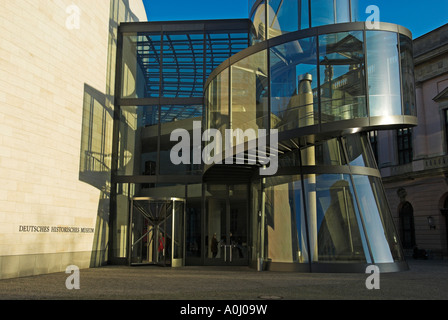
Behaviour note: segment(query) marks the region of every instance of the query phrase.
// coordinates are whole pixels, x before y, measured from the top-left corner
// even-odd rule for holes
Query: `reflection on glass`
[[[391,263],[395,261],[402,260],[402,255],[396,230],[387,204],[387,200],[381,185],[381,181],[377,178],[365,176],[353,175],[354,183],[356,188],[362,215],[373,258],[375,263]]]
[[[416,103],[415,96],[416,98],[415,87],[414,62],[413,57],[413,43],[411,39],[406,36],[400,34],[400,41],[401,63],[402,80],[403,96],[403,100],[404,114],[407,115],[417,116]]]
[[[299,24],[301,30],[310,28],[311,27],[310,23],[309,8],[309,1],[307,0],[299,0],[299,5],[301,9],[299,19],[300,17]]]
[[[350,0],[336,0],[336,10],[335,8],[336,14],[336,23],[343,23],[350,22]]]
[[[186,205],[182,202],[177,201],[173,202],[174,208],[174,220],[173,243],[173,259],[183,259],[184,257],[183,246],[184,248],[184,205]]]
[[[185,34],[167,34],[165,33],[163,37],[163,50],[162,69],[162,82],[161,95],[165,97],[202,97],[203,93],[204,71],[204,35],[191,33]]]
[[[323,165],[327,165],[338,166],[347,164],[343,155],[343,151],[339,139],[331,139],[319,144],[301,149],[301,155],[302,165],[306,166]]]
[[[314,27],[331,24],[340,23],[350,22],[350,0],[312,0],[311,3],[312,27]]]
[[[220,31],[213,32],[215,33],[210,32],[205,34],[205,67],[206,73],[205,78],[207,78],[212,72],[215,69],[223,62],[230,57],[243,50],[247,48],[249,43],[248,33],[236,32],[236,33]]]
[[[116,207],[116,216],[112,225],[113,229],[111,231],[114,235],[112,238],[113,240],[111,244],[112,246],[113,257],[118,258],[125,258],[127,257],[129,234],[129,214],[130,216],[129,207],[129,201],[130,197],[134,196],[133,189],[130,189],[128,184],[117,184],[116,187],[115,203]]]
[[[158,97],[159,95],[161,70],[159,57],[161,48],[161,36],[156,34],[123,34],[122,64],[122,83],[121,98],[135,98]]]
[[[202,253],[202,244],[201,240],[202,230],[201,226],[202,216],[202,184],[196,184],[192,185],[188,185],[187,189],[186,218],[186,235],[185,242],[186,258],[200,258]]]
[[[274,262],[305,263],[309,261],[308,255],[306,234],[306,225],[302,187],[300,176],[292,176],[288,177],[273,177],[267,179],[266,192],[266,222],[267,238],[266,245],[267,257]]]
[[[366,102],[365,75],[363,45],[363,34],[360,30],[359,32],[349,32],[324,35],[319,37],[320,70],[322,109],[322,123],[368,116],[367,115]]]
[[[311,0],[311,5],[312,27],[314,27],[331,24],[335,24],[335,17],[334,0]]]
[[[167,175],[200,174],[201,165],[193,165],[193,144],[190,144],[190,154],[189,163],[173,164],[170,157],[173,147],[180,142],[178,141],[170,141],[171,133],[175,130],[180,128],[188,131],[191,137],[193,137],[193,121],[202,121],[202,105],[163,105],[161,108],[160,120],[161,124],[160,135],[160,175]],[[177,156],[182,157],[182,153]]]
[[[364,21],[361,17],[360,7],[359,2],[359,0],[351,0],[351,21],[354,22]],[[365,11],[365,8],[363,6],[364,11]],[[363,12],[361,13],[363,14],[366,12]]]
[[[250,36],[250,42],[252,45],[262,41],[266,40],[266,4],[265,0],[263,0],[254,12],[251,18],[252,23],[251,27]]]
[[[232,83],[232,93],[231,97],[232,101],[231,109],[232,113],[231,115],[232,129],[240,129],[244,131],[248,129],[254,129],[256,133],[258,129],[268,129],[268,81],[267,58],[266,51],[262,51],[246,58],[238,62],[231,67]]]
[[[309,235],[311,260],[315,262],[365,262],[366,258],[365,254],[366,250],[366,242],[363,233],[360,228],[359,213],[357,209],[353,188],[348,175],[338,174],[327,174],[325,175],[307,175],[305,181],[305,188]]]
[[[317,89],[318,85],[317,70],[316,38],[306,38],[300,40],[294,41],[271,48],[270,58],[271,86],[271,128],[281,131],[313,125],[318,122],[318,98]]]
[[[369,95],[370,116],[379,116],[402,115],[401,101],[400,74],[397,37],[396,33],[380,31],[366,31],[368,71]]]
[[[288,32],[296,31],[299,29],[298,12],[298,0],[292,0],[287,1],[283,0],[269,0],[268,12],[269,30],[269,38],[277,37]]]
[[[215,77],[210,84],[207,90],[206,97],[207,123],[207,128],[217,129],[221,133],[221,137],[225,137],[225,130],[230,128],[229,105],[229,69],[226,69]],[[225,139],[222,139],[221,151],[224,150]],[[216,154],[212,154],[211,156],[216,156]]]
[[[370,146],[370,142],[367,134],[363,133],[364,134],[356,134],[347,136],[343,139],[347,151],[348,161],[351,166],[358,166],[365,167],[376,168],[376,162]]]
[[[118,162],[117,175],[156,175],[157,158],[159,119],[159,106],[127,106],[121,108],[120,124],[119,131],[120,136],[119,141]]]

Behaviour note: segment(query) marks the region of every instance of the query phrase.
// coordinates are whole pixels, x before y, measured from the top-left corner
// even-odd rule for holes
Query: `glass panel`
[[[316,38],[306,38],[277,46],[270,49],[271,81],[271,128],[281,131],[312,125],[318,123],[318,94],[316,42]]]
[[[397,233],[395,228],[389,208],[386,196],[384,193],[381,181],[377,178],[365,176],[353,175],[354,183],[356,188],[362,215],[373,258],[375,263],[390,263],[398,260],[402,260],[402,255]]]
[[[360,226],[359,215],[355,200],[354,192],[349,176],[341,174],[328,174],[324,175],[310,175],[306,176],[305,185],[308,222],[310,235],[310,252],[313,262],[365,262],[367,250],[363,232],[360,232]]]
[[[123,34],[123,40],[122,63],[122,83],[121,98],[136,98],[159,97],[160,71],[160,62],[161,36],[152,34],[141,34],[135,35]]]
[[[215,79],[210,83],[206,97],[208,98],[206,106],[208,114],[208,124],[207,128],[217,129],[221,133],[221,137],[225,137],[225,130],[230,128],[229,109],[229,70],[227,69],[215,77]],[[224,150],[223,147],[225,142],[223,138],[220,151]],[[208,142],[205,143],[208,145]]]
[[[347,136],[343,139],[347,152],[348,159],[350,166],[358,166],[365,167],[376,168],[376,164],[375,159],[370,146],[370,142],[366,134],[355,134]]]
[[[401,90],[400,86],[400,72],[398,56],[398,51],[397,34],[392,32],[372,31],[366,31],[368,71],[369,94],[370,116],[402,115],[401,99],[400,94]]]
[[[168,97],[202,97],[203,93],[204,75],[204,34],[199,34],[190,33],[188,34],[165,34],[163,38],[162,80],[162,87],[161,96]]]
[[[134,195],[129,193],[129,184],[117,184],[116,189],[116,217],[112,224],[113,230],[110,231],[114,234],[112,243],[113,249],[113,258],[125,258],[127,257],[129,233],[129,214],[130,216],[129,207],[129,199]]]
[[[196,184],[194,185],[188,185],[187,190],[186,217],[186,259],[191,258],[200,258],[202,253],[201,240],[202,231],[201,226],[202,198],[202,184]]]
[[[171,135],[172,132],[177,129],[183,129],[188,131],[190,139],[193,137],[193,122],[196,121],[201,122],[203,105],[163,105],[161,108],[161,114],[160,155],[160,174],[165,175],[200,174],[201,168],[200,164],[195,165],[193,162],[193,151],[194,145],[190,142],[190,150],[183,150],[177,155],[180,159],[184,156],[183,152],[189,153],[189,157],[185,157],[181,164],[173,164],[171,160],[171,152],[174,146],[181,142],[181,138],[177,141],[170,141]]]
[[[314,27],[331,24],[335,24],[335,19],[334,0],[312,0],[311,3],[312,25]]]
[[[363,32],[355,32],[339,33],[324,35],[319,37],[320,57],[320,70],[322,109],[322,123],[362,117],[367,117],[366,104],[366,97],[363,44]]]
[[[116,174],[120,175],[156,175],[156,170],[157,160],[159,108],[156,106],[129,106],[121,108],[119,135],[118,169]]]
[[[224,262],[224,247],[226,244],[227,235],[226,232],[226,201],[218,199],[208,199],[207,204],[206,227],[207,232],[205,241],[206,251],[206,258],[214,259],[218,259],[219,261]]]
[[[350,22],[350,5],[349,0],[336,0],[336,23],[343,23]]]
[[[253,14],[251,18],[252,23],[250,35],[250,41],[252,45],[265,40],[266,38],[266,6],[265,1],[262,1]]]
[[[210,75],[213,70],[217,68],[220,64],[230,57],[243,50],[248,47],[249,43],[249,38],[248,33],[240,33],[222,32],[220,33],[207,33],[206,36],[206,78]]]
[[[268,178],[265,191],[266,197],[266,234],[267,238],[265,242],[267,247],[267,257],[274,262],[304,263],[308,262],[308,258],[306,225],[302,187],[300,176],[290,176],[288,177],[274,177]]]
[[[363,21],[363,20],[361,17],[360,7],[359,4],[359,0],[351,0],[351,20],[352,22],[356,22]],[[365,7],[364,8],[365,10]]]
[[[416,103],[415,80],[414,71],[413,48],[413,43],[411,39],[403,35],[400,35],[401,66],[402,76],[403,98],[404,114],[407,115],[417,116]]]
[[[257,134],[257,129],[268,129],[268,81],[267,58],[266,51],[261,51],[242,60],[233,65],[231,70],[232,80],[232,104],[231,109],[232,113],[231,120],[233,129],[240,129],[244,131],[247,129],[254,129]]]
[[[301,30],[310,28],[309,12],[310,8],[309,7],[309,0],[299,0],[299,5],[301,9],[300,14],[300,18],[299,25]]]
[[[230,208],[229,225],[230,229],[228,230],[230,238],[230,243],[227,244],[233,246],[228,250],[232,250],[230,262],[236,262],[238,259],[247,261],[249,252],[248,249],[248,194],[247,185],[229,185],[229,202]]]
[[[286,33],[296,31],[299,29],[298,20],[298,0],[269,0],[269,13],[268,11],[269,19],[269,38],[276,37]]]
[[[337,165],[335,166],[345,165],[346,163],[340,143],[338,139],[332,139],[322,143],[302,149],[301,152],[301,158],[303,166],[328,165]]]
[[[173,243],[173,259],[184,259],[184,254],[183,250],[184,246],[184,229],[185,231],[184,222],[184,202],[174,201],[174,220]]]

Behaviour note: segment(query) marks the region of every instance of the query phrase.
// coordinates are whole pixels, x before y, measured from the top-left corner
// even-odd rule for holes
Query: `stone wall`
[[[0,279],[64,271],[67,266],[73,264],[83,268],[99,265],[105,261],[108,238],[108,227],[113,97],[115,71],[116,29],[119,21],[147,20],[142,0],[113,0],[109,1],[69,0],[17,0],[0,2],[0,26],[2,30],[0,48]]]

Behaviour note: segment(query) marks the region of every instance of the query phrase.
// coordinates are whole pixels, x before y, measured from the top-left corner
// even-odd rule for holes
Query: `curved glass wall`
[[[252,27],[250,36],[252,44],[282,35],[286,33],[326,25],[359,21],[358,6],[358,0],[264,0],[260,1],[250,1]]]
[[[230,120],[232,128],[242,129],[244,132],[248,129],[253,129],[256,133],[258,129],[269,129],[268,98],[268,67],[266,51],[262,51],[239,61],[231,66],[231,103],[232,107]]]
[[[272,42],[264,42],[265,46],[259,45],[259,52],[247,49],[248,55],[241,54],[242,58],[228,60],[218,67],[219,74],[210,76],[206,84],[206,96],[210,101],[226,99],[223,109],[212,104],[208,112],[213,113],[207,127],[219,129],[225,123],[233,129],[260,128],[278,129],[279,133],[286,133],[292,130],[311,128],[315,134],[323,134],[327,132],[355,132],[379,127],[390,128],[416,125],[415,88],[413,77],[412,42],[408,35],[390,30],[399,27],[395,25],[387,25],[385,30],[366,30],[364,24],[357,24],[358,30],[330,33],[322,27],[303,34],[316,34],[316,36],[300,37],[302,32],[296,32],[298,39],[281,42],[279,38],[292,39],[292,34],[279,37],[270,48],[264,48]],[[219,95],[216,86],[217,81],[226,88]],[[231,72],[224,80],[222,74]],[[299,130],[295,135],[301,135]]]
[[[286,154],[282,157],[279,175],[266,178],[265,191],[266,195],[265,216],[266,214],[265,246],[266,258],[274,270],[276,265],[287,263],[294,265],[311,266],[311,270],[317,264],[345,263],[362,265],[367,263],[384,264],[404,261],[398,238],[381,184],[380,175],[375,166],[375,162],[368,144],[367,134],[356,134],[333,139]]]
[[[366,47],[368,66],[369,94],[369,103],[371,116],[378,116],[382,115],[387,116],[394,115],[398,115],[402,113],[400,78],[399,51],[398,40],[396,33],[376,31],[366,31]]]

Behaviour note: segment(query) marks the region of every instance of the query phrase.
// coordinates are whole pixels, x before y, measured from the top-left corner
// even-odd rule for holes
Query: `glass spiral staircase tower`
[[[410,127],[417,124],[414,88],[412,37],[408,29],[393,24],[380,23],[373,28],[368,23],[359,21],[357,3],[353,0],[252,0],[250,13],[251,25],[249,47],[226,60],[211,73],[205,84],[204,128],[219,130],[224,137],[226,129],[278,130],[278,144],[275,151],[278,156],[279,171],[273,176],[251,176],[251,206],[254,213],[251,222],[251,263],[268,270],[365,272],[366,265],[376,264],[382,272],[403,270],[407,267],[382,184],[381,177],[370,144],[368,132],[374,130],[386,130]],[[204,181],[213,181],[223,169],[224,165],[214,164],[204,167]],[[222,153],[214,155],[224,163],[226,150],[223,144]],[[252,152],[247,141],[243,146],[247,157]],[[257,166],[261,166],[263,161],[257,158]],[[230,174],[232,166],[224,168]]]

